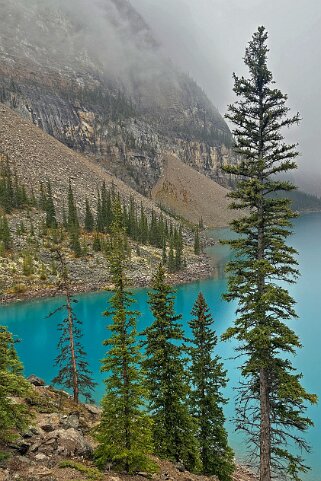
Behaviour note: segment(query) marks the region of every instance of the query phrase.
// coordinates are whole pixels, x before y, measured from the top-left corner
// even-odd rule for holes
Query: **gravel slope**
[[[204,175],[196,171],[182,162],[175,155],[168,155],[165,160],[165,166],[164,173],[155,186],[152,191],[152,198],[158,203],[193,223],[197,223],[202,216],[205,225],[213,228],[224,227],[228,225],[235,216],[235,213],[229,209],[229,199],[226,197],[229,191],[224,187],[215,182]]]

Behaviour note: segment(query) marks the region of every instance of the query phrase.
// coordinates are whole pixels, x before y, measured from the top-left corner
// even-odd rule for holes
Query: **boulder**
[[[88,412],[93,415],[97,416],[101,414],[102,410],[102,409],[95,405],[91,404],[86,404],[84,405]]]
[[[82,456],[87,457],[92,454],[92,448],[87,442],[84,437],[80,432],[73,428],[67,429],[59,429],[51,432],[46,435],[41,445],[38,449],[39,452],[48,453],[55,451],[60,455],[69,456]]]
[[[30,383],[34,385],[34,386],[41,387],[45,386],[45,381],[37,376],[32,374],[27,379]]]
[[[62,417],[61,420],[61,424],[65,429],[69,429],[72,428],[77,430],[79,427],[80,423],[79,416],[79,412],[74,412]]]

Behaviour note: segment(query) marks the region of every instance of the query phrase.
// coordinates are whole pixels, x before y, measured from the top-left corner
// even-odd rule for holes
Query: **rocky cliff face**
[[[187,76],[179,72],[164,58],[148,27],[126,0],[108,0],[88,3],[78,0],[71,0],[66,8],[60,0],[54,2],[35,0],[13,0],[9,3],[0,0],[1,11],[0,26],[0,100],[62,142],[76,150],[92,155],[102,166],[142,193],[148,195],[162,173],[164,153],[175,153],[182,161],[220,183],[227,184],[229,180],[221,173],[221,167],[230,157],[231,135],[225,122],[198,86]]]

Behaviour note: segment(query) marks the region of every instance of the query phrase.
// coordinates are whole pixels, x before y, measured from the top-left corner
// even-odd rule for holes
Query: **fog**
[[[38,65],[59,69],[72,69],[76,72],[85,68],[96,70],[97,68],[110,79],[121,80],[127,87],[132,86],[133,82],[147,80],[169,72],[165,67],[165,58],[157,54],[158,48],[142,18],[126,2],[115,0],[9,0],[0,0],[0,59],[2,47],[14,57],[24,57]]]
[[[172,74],[164,58],[170,58],[176,66],[188,73],[199,83],[222,114],[226,112],[227,105],[233,101],[233,90],[232,73],[246,74],[243,58],[246,45],[258,25],[265,25],[269,33],[269,63],[278,87],[289,96],[289,104],[295,113],[299,111],[303,119],[299,127],[294,127],[288,135],[289,140],[298,141],[301,154],[297,179],[300,186],[321,195],[321,160],[319,156],[321,97],[320,93],[321,77],[321,0],[209,0],[130,0],[130,4],[136,9],[151,28],[151,33],[142,20],[124,0],[0,0],[0,59],[2,42],[13,55],[22,50],[29,59],[34,58],[36,63],[46,62],[52,66],[72,65],[75,71],[78,65],[100,64],[102,71],[109,76],[116,76],[133,88],[154,83],[142,80],[157,79]],[[56,15],[44,25],[40,20],[56,8]],[[59,11],[63,11],[67,16],[60,16]]]
[[[269,63],[278,87],[289,96],[289,104],[294,112],[299,111],[303,119],[299,127],[292,128],[289,134],[290,140],[298,141],[301,154],[297,179],[300,186],[321,195],[320,121],[321,107],[321,2],[317,0],[230,0],[132,0],[131,2],[143,16],[164,48],[166,54],[172,58],[174,62],[196,79],[222,113],[226,112],[227,105],[233,101],[232,83],[232,73],[247,74],[243,62],[245,47],[258,25],[265,25],[269,33]]]

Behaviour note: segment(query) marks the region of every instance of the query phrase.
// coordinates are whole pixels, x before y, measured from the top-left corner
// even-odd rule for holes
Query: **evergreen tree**
[[[101,233],[104,232],[104,225],[102,213],[102,206],[100,193],[98,190],[97,199],[97,210],[96,221],[95,223],[97,231]]]
[[[76,227],[76,225],[70,228],[69,236],[70,238],[69,246],[70,248],[74,253],[76,257],[81,257],[83,253],[80,242],[79,228]]]
[[[5,249],[6,250],[10,249],[12,245],[12,241],[11,236],[9,224],[6,216],[5,215],[1,217],[0,218],[0,241],[2,242]]]
[[[297,445],[301,452],[309,448],[302,435],[313,423],[305,414],[306,403],[316,403],[316,396],[310,394],[301,386],[301,375],[296,373],[288,357],[301,347],[299,338],[290,328],[287,321],[296,317],[293,300],[284,284],[294,282],[298,274],[295,250],[285,242],[291,233],[291,220],[294,216],[288,199],[276,196],[279,191],[289,192],[294,189],[293,185],[277,175],[296,168],[294,160],[297,155],[296,146],[285,144],[281,130],[299,122],[299,114],[290,117],[286,103],[287,97],[276,88],[267,65],[267,34],[264,27],[259,27],[246,49],[245,63],[251,73],[248,79],[234,75],[234,91],[238,98],[237,102],[229,107],[228,118],[234,123],[235,151],[239,156],[240,163],[226,166],[226,172],[238,176],[237,188],[229,195],[233,199],[232,208],[244,210],[244,216],[232,222],[232,228],[238,235],[237,239],[228,241],[236,256],[228,265],[229,281],[229,292],[226,296],[227,300],[237,300],[239,304],[235,325],[226,332],[224,339],[237,338],[240,343],[238,351],[246,356],[242,369],[244,380],[238,393],[236,426],[248,433],[260,461],[260,481],[268,481],[279,472],[297,481],[301,473],[307,471],[302,454],[291,453],[291,446]]]
[[[143,204],[141,203],[140,217],[139,222],[139,232],[140,230],[139,239],[143,245],[147,244],[149,235],[148,228],[148,221],[144,211]]]
[[[40,191],[38,203],[39,207],[44,211],[46,211],[47,202],[47,198],[44,186],[42,182],[40,182]]]
[[[8,155],[7,157],[2,154],[0,156],[1,161],[0,176],[0,205],[2,206],[6,213],[10,213],[14,205],[14,193],[12,177]]]
[[[47,193],[45,202],[46,222],[46,226],[49,228],[57,228],[57,226],[56,213],[52,195],[52,190],[50,181],[48,179],[47,184]]]
[[[0,205],[6,213],[10,213],[13,208],[24,208],[29,202],[25,187],[22,185],[20,183],[16,172],[12,173],[10,164],[9,157],[0,153]]]
[[[174,254],[173,244],[173,240],[171,239],[170,241],[168,259],[168,266],[169,272],[174,272],[176,268],[176,266]]]
[[[73,192],[70,180],[69,182],[68,195],[68,215],[67,219],[68,229],[72,232],[79,230],[79,223],[76,205],[75,204]]]
[[[100,424],[97,430],[97,437],[99,444],[95,454],[97,463],[100,467],[105,467],[106,463],[111,462],[119,469],[130,473],[152,469],[153,466],[148,457],[152,450],[151,421],[145,410],[145,401],[147,394],[145,383],[144,374],[141,368],[141,357],[140,348],[137,343],[136,320],[139,313],[131,309],[133,302],[132,294],[125,289],[125,275],[124,270],[126,265],[125,232],[123,225],[123,216],[120,201],[116,198],[114,202],[114,217],[112,228],[113,247],[109,258],[112,277],[114,285],[114,294],[110,301],[111,310],[106,312],[105,316],[112,316],[112,322],[108,327],[112,335],[104,343],[108,348],[107,356],[103,359],[102,371],[109,374],[106,380],[106,393],[102,402],[102,416]]]
[[[61,333],[58,345],[58,355],[55,361],[55,366],[59,368],[59,372],[52,382],[68,389],[72,390],[74,402],[78,403],[80,395],[88,402],[93,402],[92,394],[96,384],[93,380],[91,371],[89,369],[86,354],[81,343],[82,333],[82,323],[77,316],[75,312],[74,305],[78,301],[72,297],[71,290],[70,281],[65,260],[61,252],[57,249],[55,252],[59,268],[60,281],[59,284],[59,290],[64,293],[65,298],[65,302],[54,311],[50,313],[48,317],[52,317],[59,312],[65,312],[66,316],[59,324],[58,328]]]
[[[166,265],[167,261],[167,249],[166,240],[165,237],[163,242],[162,257],[162,264],[165,265]]]
[[[66,211],[64,202],[63,204],[62,209],[62,222],[63,228],[67,230],[68,228],[68,223]]]
[[[192,345],[189,349],[191,360],[190,375],[192,386],[190,398],[191,411],[198,424],[198,436],[202,465],[202,472],[207,475],[215,475],[222,481],[231,481],[234,470],[233,453],[228,444],[227,433],[224,427],[225,420],[222,407],[226,402],[222,395],[221,391],[227,384],[226,372],[220,359],[215,353],[217,342],[217,335],[212,328],[213,320],[203,295],[200,292],[192,310],[193,319],[189,323],[192,333]]]
[[[90,206],[88,199],[86,197],[85,208],[85,230],[88,232],[92,232],[94,228],[94,219]]]
[[[102,186],[101,193],[101,213],[100,211],[101,218],[102,232],[107,232],[107,231],[109,227],[109,220],[108,203],[107,198],[108,196],[106,187],[105,182],[104,182]]]
[[[189,390],[185,368],[184,350],[182,343],[184,338],[182,326],[179,322],[182,317],[174,313],[174,293],[169,285],[165,281],[165,273],[161,264],[154,277],[152,286],[153,290],[149,294],[149,302],[155,321],[143,333],[146,337],[146,359],[144,363],[147,372],[150,395],[150,404],[154,425],[154,442],[157,456],[175,461],[182,461],[189,470],[197,470],[200,464],[198,446],[196,439],[196,426],[192,417],[189,413],[187,399]]]
[[[23,368],[15,349],[13,336],[8,331],[6,327],[0,325],[0,427],[0,442],[12,442],[20,431],[20,434],[27,428],[31,418],[30,417],[29,410],[25,404],[15,401],[15,398],[23,398],[31,395],[31,386],[23,376]]]
[[[180,226],[181,227],[177,230],[176,228],[174,240],[175,244],[175,269],[176,271],[181,269],[182,268],[183,256],[183,242],[182,231],[182,227]]]
[[[98,233],[96,232],[94,237],[93,246],[93,250],[96,252],[100,252],[102,250],[101,247],[101,243],[100,238]]]
[[[201,251],[200,242],[199,231],[198,227],[195,231],[194,238],[194,251],[195,255],[200,255]]]

